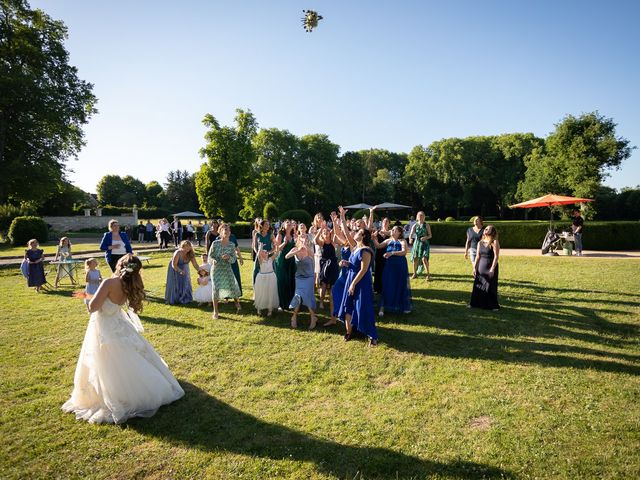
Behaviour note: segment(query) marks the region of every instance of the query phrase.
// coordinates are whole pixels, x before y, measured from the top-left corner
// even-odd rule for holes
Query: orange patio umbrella
[[[556,206],[592,202],[593,199],[580,198],[576,197],[566,196],[551,194],[547,194],[547,195],[513,205],[510,205],[510,208],[519,208],[550,207]],[[550,219],[550,229],[552,226],[552,213],[550,209],[551,218]]]

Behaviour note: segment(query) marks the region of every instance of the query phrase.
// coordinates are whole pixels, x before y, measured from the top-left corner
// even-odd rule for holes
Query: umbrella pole
[[[550,213],[550,221],[549,230],[552,230],[553,228],[552,224],[553,220],[553,216],[552,209],[551,205],[549,205]]]

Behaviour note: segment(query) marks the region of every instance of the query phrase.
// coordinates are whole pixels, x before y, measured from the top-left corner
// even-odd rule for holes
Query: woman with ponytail
[[[90,299],[89,308],[91,315],[82,346],[75,373],[74,386],[71,397],[62,407],[64,411],[75,413],[77,419],[85,420],[91,423],[122,423],[132,417],[149,417],[155,414],[158,408],[182,397],[184,392],[161,357],[141,334],[143,328],[137,313],[142,311],[145,295],[143,282],[140,273],[142,266],[139,258],[127,253],[117,262],[113,276],[103,281],[94,295],[83,292],[74,292],[76,298]]]

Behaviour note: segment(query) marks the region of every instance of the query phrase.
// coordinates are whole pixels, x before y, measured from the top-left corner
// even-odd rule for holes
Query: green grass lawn
[[[341,328],[307,332],[308,314],[301,315],[298,330],[290,330],[288,314],[265,318],[252,314],[249,264],[243,266],[244,312],[237,316],[231,303],[222,307],[222,318],[213,322],[208,308],[168,306],[162,302],[168,254],[156,255],[143,273],[150,297],[141,316],[146,336],[164,358],[187,393],[183,399],[161,409],[152,419],[134,419],[121,426],[85,424],[59,409],[72,390],[75,365],[88,319],[83,303],[70,297],[71,287],[38,295],[29,290],[16,268],[0,270],[0,391],[0,470],[2,478],[330,478],[353,479],[384,478],[640,478],[640,416],[640,260],[527,257],[504,257],[501,261],[501,311],[496,313],[466,309],[470,288],[470,267],[459,255],[432,256],[433,282],[413,281],[414,314],[386,317],[378,323],[381,344],[369,349],[364,341],[343,342]]]

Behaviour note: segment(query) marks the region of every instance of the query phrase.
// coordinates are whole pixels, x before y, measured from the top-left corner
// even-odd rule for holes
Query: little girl
[[[85,273],[86,271],[85,280],[86,282],[85,293],[93,295],[95,294],[103,279],[102,280],[101,272],[97,269],[98,263],[95,258],[88,258],[85,262]],[[89,302],[91,297],[88,299],[85,298],[85,303],[89,312]]]
[[[59,242],[54,260],[63,262],[72,259],[71,248],[71,243],[68,237],[62,237]],[[57,271],[54,286],[57,288],[61,279],[68,276],[73,284],[75,284],[73,276],[73,266],[59,263],[57,267]]]
[[[207,261],[208,257],[206,253],[202,255],[203,264],[198,267],[198,278],[197,280],[198,286],[193,295],[193,300],[201,304],[206,303],[211,304],[213,300],[212,293],[212,288],[210,282],[210,271],[211,265],[209,265]]]
[[[267,316],[271,316],[273,309],[277,309],[279,305],[279,298],[278,293],[277,278],[273,268],[273,259],[268,254],[266,250],[260,249],[257,254],[257,259],[259,263],[259,270],[254,285],[254,305],[259,316],[262,310],[267,309]]]

